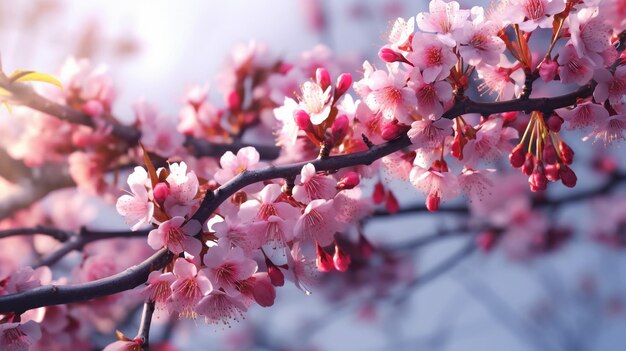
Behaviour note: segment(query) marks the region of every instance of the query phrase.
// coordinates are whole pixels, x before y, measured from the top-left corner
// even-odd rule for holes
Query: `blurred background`
[[[594,172],[590,166],[600,155],[626,165],[626,157],[619,149],[606,152],[596,145],[578,143],[582,135],[568,133],[566,137],[577,152],[578,187],[566,191],[560,184],[550,187],[549,198],[571,197],[575,194],[594,194],[540,209],[540,220],[553,222],[555,227],[569,229],[567,239],[552,248],[533,233],[522,231],[508,236],[494,250],[481,250],[467,245],[481,235],[466,229],[472,225],[458,213],[434,214],[411,212],[394,217],[375,217],[363,224],[363,232],[379,253],[372,265],[351,274],[326,275],[310,297],[288,284],[279,289],[275,307],[264,309],[256,306],[240,321],[227,326],[204,325],[203,321],[171,320],[165,317],[155,320],[154,341],[169,337],[180,350],[604,350],[623,350],[626,344],[626,257],[624,253],[626,210],[617,180],[604,190],[611,177]],[[253,41],[266,44],[271,55],[293,59],[321,44],[327,46],[346,69],[357,78],[364,58],[381,64],[375,56],[396,17],[411,17],[427,9],[427,1],[234,0],[221,2],[148,0],[70,1],[50,0],[16,1],[0,0],[0,51],[4,72],[27,68],[54,74],[69,56],[89,58],[94,64],[106,64],[120,93],[114,107],[115,115],[132,119],[132,104],[141,97],[156,104],[162,110],[175,115],[186,90],[193,84],[209,83],[212,88],[233,47]],[[391,184],[403,209],[424,201],[400,184]],[[617,241],[598,240],[597,232],[608,222],[615,224],[610,229]],[[498,185],[507,189],[527,182],[518,172]],[[138,318],[128,318],[128,323],[117,327],[132,335]],[[109,218],[98,217],[99,223],[123,222],[112,210]],[[462,6],[485,5],[486,1],[460,1]],[[105,344],[112,340],[112,333],[95,336]],[[514,196],[530,197],[527,187]],[[464,206],[465,200],[449,206]]]

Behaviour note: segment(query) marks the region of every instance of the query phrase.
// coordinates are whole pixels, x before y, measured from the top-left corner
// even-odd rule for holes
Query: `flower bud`
[[[552,114],[547,120],[547,126],[549,130],[557,133],[559,132],[564,121],[563,118],[555,114]]]
[[[284,284],[284,275],[280,269],[273,262],[267,258],[266,257],[265,261],[267,268],[268,275],[271,281],[271,283],[275,286],[283,286]]]
[[[333,259],[316,241],[316,264],[318,271],[323,272],[330,272],[334,267]]]
[[[373,246],[361,232],[359,232],[359,241],[358,246],[362,256],[367,258],[371,256],[375,250],[374,246]]]
[[[82,111],[86,114],[90,116],[95,117],[100,116],[104,112],[104,108],[101,102],[97,100],[88,100],[82,107]]]
[[[336,83],[335,98],[336,99],[337,99],[347,92],[350,87],[351,87],[352,83],[352,77],[350,73],[342,73],[338,78]]]
[[[559,170],[559,175],[563,184],[566,186],[571,188],[575,186],[577,182],[577,177],[575,173],[572,169],[565,165],[562,165]]]
[[[333,258],[334,265],[335,269],[336,269],[341,272],[345,272],[348,268],[351,262],[350,256],[343,251],[338,245],[339,244],[335,243],[335,252]]]
[[[432,193],[427,196],[425,204],[427,209],[431,212],[435,212],[439,210],[441,200],[437,193],[434,194]]]
[[[558,159],[558,156],[555,148],[550,144],[549,145],[545,145],[543,152],[543,158],[546,164],[556,164]]]
[[[343,114],[338,116],[333,123],[331,130],[331,135],[333,147],[339,145],[343,140],[347,134],[349,130],[349,120],[347,115]]]
[[[267,273],[261,272],[259,273],[255,273],[252,278],[253,279],[252,294],[254,299],[260,306],[265,307],[269,307],[273,305],[276,297],[276,292],[274,286],[269,278]]]
[[[345,190],[352,189],[358,185],[359,185],[360,181],[360,177],[358,173],[351,171],[345,174],[338,182],[336,186],[337,190]]]
[[[397,123],[391,122],[392,123],[388,123],[383,126],[381,132],[381,136],[384,140],[389,141],[393,140],[401,136],[401,135],[406,133],[409,129],[409,128],[402,126]]]
[[[380,181],[375,184],[374,191],[372,197],[374,204],[380,204],[385,200],[385,196],[386,192],[383,184]]]
[[[327,69],[322,67],[318,68],[317,68],[315,75],[316,79],[316,81],[323,91],[325,91],[327,87],[329,87],[331,83],[331,80],[330,75]]]
[[[299,110],[295,112],[294,118],[300,130],[306,131],[310,131],[311,130],[313,125],[312,125],[309,114],[305,111],[303,110]]]
[[[386,204],[386,209],[388,213],[393,214],[397,213],[399,210],[399,204],[397,199],[393,193],[394,192],[388,191],[387,195]]]
[[[530,188],[532,192],[542,191],[546,190],[548,181],[542,164],[538,164],[536,168],[529,177]]]
[[[563,141],[561,140],[559,143],[559,149],[561,153],[563,164],[564,162],[567,166],[568,165],[572,164],[574,155],[574,151]]]
[[[525,160],[522,167],[522,173],[528,176],[530,176],[535,168],[535,158],[533,154],[527,152]]]
[[[545,172],[546,178],[550,181],[556,181],[560,179],[559,172],[559,168],[557,164],[547,164],[545,167]]]
[[[494,232],[490,231],[486,231],[481,233],[476,237],[476,243],[479,248],[483,251],[486,252],[490,252],[493,248],[495,246],[496,240],[496,235]]]
[[[155,186],[153,190],[153,195],[154,199],[158,204],[162,205],[165,200],[169,195],[170,194],[170,190],[169,185],[163,182],[158,182]]]
[[[503,121],[508,123],[512,123],[516,121],[518,113],[515,111],[512,111],[508,112],[501,113]]]
[[[522,144],[518,144],[511,152],[509,156],[510,164],[511,162],[512,167],[517,168],[519,168],[523,166],[525,162],[525,158],[524,149]]]
[[[229,109],[233,110],[237,110],[240,108],[241,104],[241,98],[239,94],[236,90],[232,90],[231,92],[227,94],[227,100],[226,102]]]
[[[401,54],[388,47],[382,47],[378,53],[379,58],[385,62],[390,63],[396,62],[400,62],[409,63],[409,61]]]

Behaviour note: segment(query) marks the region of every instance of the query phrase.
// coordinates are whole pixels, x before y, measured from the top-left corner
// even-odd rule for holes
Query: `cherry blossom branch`
[[[83,227],[78,234],[71,234],[67,233],[67,239],[65,240],[63,245],[46,257],[42,259],[36,267],[53,265],[69,253],[76,250],[81,250],[86,245],[95,241],[116,238],[128,238],[147,237],[149,230],[131,231],[95,231],[89,230]]]
[[[148,301],[144,303],[138,334],[137,333],[136,339],[141,339],[141,351],[149,351],[149,335],[152,317],[155,309],[155,303],[152,301]]]
[[[25,84],[21,83],[9,83],[8,81],[0,80],[0,87],[4,88],[12,93],[11,97],[13,102],[56,117],[62,120],[75,124],[83,125],[93,128],[97,127],[95,121],[92,117],[65,105],[59,104],[44,97],[36,93],[32,88]],[[212,143],[205,140],[187,136],[185,140],[185,146],[189,147],[197,157],[210,156],[220,156],[227,151],[236,151],[243,147],[250,146],[254,146],[259,152],[261,159],[270,160],[278,157],[278,148],[274,146],[254,145],[237,142],[229,144],[224,144]],[[126,142],[130,145],[137,145],[141,137],[141,132],[137,129],[131,126],[126,126],[112,120],[105,120],[106,126],[111,129],[111,135],[120,139]]]
[[[164,267],[173,257],[167,249],[162,249],[139,265],[112,276],[87,283],[65,286],[47,285],[22,293],[0,296],[0,312],[15,311],[22,311],[43,306],[83,301],[112,294],[131,289],[145,282],[149,273],[154,270]],[[312,163],[317,171],[335,171],[343,168],[360,165],[368,165],[380,158],[412,145],[406,134],[398,138],[383,144],[373,146],[366,151],[280,166],[272,166],[259,170],[246,170],[213,192],[209,192],[204,198],[199,209],[192,218],[204,223],[217,208],[231,196],[248,185],[267,180],[292,177],[300,173],[302,167],[308,163]],[[460,100],[443,116],[451,119],[462,113],[494,113],[536,109],[540,110],[561,108],[574,104],[577,98],[589,96],[592,91],[592,83],[572,93],[550,98],[516,100],[488,103],[474,102],[468,99]]]
[[[14,312],[19,313],[35,308],[46,306],[72,303],[90,300],[99,297],[111,295],[131,289],[146,282],[150,272],[160,269],[172,260],[173,254],[165,249],[161,249],[143,262],[114,275],[89,282],[70,285],[58,285],[52,284],[15,294],[0,296],[0,313]]]
[[[13,236],[24,235],[33,235],[37,234],[44,235],[51,237],[61,242],[67,241],[73,235],[67,231],[62,230],[54,227],[50,227],[38,225],[38,226],[33,227],[13,228],[4,230],[0,230],[0,239],[1,239]]]

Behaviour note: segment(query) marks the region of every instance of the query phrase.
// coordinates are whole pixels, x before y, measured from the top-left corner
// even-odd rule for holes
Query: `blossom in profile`
[[[144,168],[139,166],[135,168],[133,173],[128,177],[127,182],[132,193],[123,195],[117,200],[116,206],[117,212],[124,216],[127,223],[133,224],[131,228],[134,232],[144,225],[151,223],[154,212],[154,204],[150,200],[146,186],[148,182],[148,174]]]

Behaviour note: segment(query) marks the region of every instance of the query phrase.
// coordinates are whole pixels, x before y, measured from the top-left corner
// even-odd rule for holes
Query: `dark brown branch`
[[[72,234],[67,231],[62,230],[54,227],[40,226],[33,227],[13,228],[4,230],[0,230],[0,239],[1,239],[13,236],[24,235],[33,235],[37,234],[44,235],[51,237],[61,242],[64,242],[68,240]]]
[[[149,301],[144,303],[139,329],[136,339],[141,339],[141,351],[149,351],[149,334],[151,323],[152,317],[155,309],[155,305],[153,301]]]
[[[86,245],[95,241],[116,238],[128,238],[147,237],[149,230],[131,231],[92,231],[85,228],[82,228],[79,234],[68,235],[68,237],[62,246],[41,260],[36,266],[36,267],[53,265],[69,253],[76,250],[81,250]]]
[[[131,267],[117,274],[101,279],[89,282],[70,285],[57,285],[53,284],[40,287],[20,293],[0,296],[0,313],[13,312],[21,313],[31,309],[46,306],[79,302],[90,300],[94,298],[111,295],[124,291],[129,290],[141,284],[145,283],[150,273],[165,266],[174,257],[167,249],[161,249],[145,261],[137,265]]]

